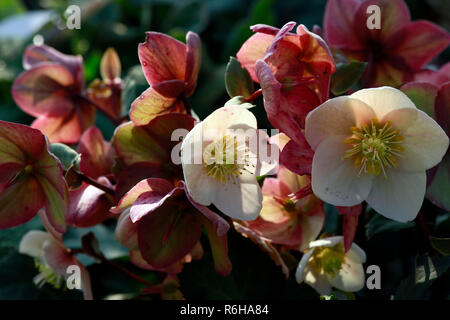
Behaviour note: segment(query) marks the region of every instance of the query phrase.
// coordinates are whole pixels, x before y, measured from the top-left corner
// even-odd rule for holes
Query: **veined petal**
[[[365,103],[372,108],[375,114],[378,119],[382,119],[386,114],[395,109],[410,108],[416,109],[416,107],[412,101],[405,94],[399,90],[391,87],[381,87],[377,88],[363,89],[356,92],[349,96],[351,98],[360,100]]]
[[[408,122],[406,119],[415,117],[411,114],[416,113],[416,117],[415,121],[409,121],[408,125],[400,132],[404,139],[401,146],[405,149],[398,158],[398,169],[402,171],[407,171],[420,172],[432,168],[440,162],[444,156],[449,146],[449,139],[443,129],[434,120],[421,110],[412,110],[403,109],[393,111],[385,116],[392,119],[394,115],[390,117],[391,114],[395,113],[397,118],[403,119],[402,122]],[[394,126],[397,123],[393,121]]]
[[[35,117],[44,116],[65,116],[74,108],[74,104],[70,96],[72,93],[68,89],[75,81],[71,73],[64,67],[55,63],[46,63],[37,66],[30,70],[23,72],[14,82],[12,89],[12,95],[15,101],[20,108],[27,113]]]
[[[380,214],[390,219],[400,222],[405,222],[413,220],[417,215],[424,199],[426,184],[426,176],[425,171],[416,173],[412,172],[402,172],[394,170],[390,170],[387,179],[380,175],[374,179],[372,188],[366,200],[371,207]]]
[[[229,181],[224,185],[220,185],[219,181],[220,192],[216,192],[213,204],[224,213],[234,219],[247,221],[256,219],[261,211],[262,205],[262,193],[255,176],[243,170],[242,173],[235,182]]]
[[[146,42],[139,44],[138,49],[139,59],[143,68],[146,79],[151,86],[164,81],[176,79],[184,81],[185,77],[186,61],[186,46],[181,42],[171,37],[161,33],[155,32],[146,32]]]
[[[350,136],[351,134],[351,127],[360,125],[368,122],[376,116],[370,105],[359,100],[344,96],[331,99],[327,101],[309,113],[306,119],[305,132],[306,139],[313,150],[316,149],[321,142],[330,137],[337,135]]]
[[[328,138],[319,144],[313,159],[312,172],[312,189],[315,195],[324,201],[337,206],[352,206],[360,203],[365,200],[370,191],[372,184],[373,176],[369,174],[363,174],[359,175],[359,168],[355,166],[350,159],[344,159],[344,154],[348,147],[344,142],[346,136],[339,135]]]
[[[330,45],[341,49],[358,50],[363,47],[355,31],[353,24],[354,17],[360,3],[360,0],[329,0],[326,5],[324,17],[324,29],[325,37]]]
[[[262,33],[256,33],[249,38],[242,46],[236,55],[243,68],[247,69],[254,82],[259,82],[256,72],[255,67],[256,61],[263,58],[266,51],[272,43],[275,35],[270,35]]]

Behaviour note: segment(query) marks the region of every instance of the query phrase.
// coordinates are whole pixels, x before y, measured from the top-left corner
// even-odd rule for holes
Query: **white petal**
[[[305,129],[305,136],[313,151],[324,140],[330,136],[339,135],[350,136],[351,132],[350,128],[368,122],[375,117],[374,111],[366,104],[358,100],[344,96],[331,99],[327,101],[309,113],[306,118]]]
[[[362,264],[346,258],[338,275],[333,278],[329,275],[327,275],[328,280],[331,285],[336,288],[345,292],[355,292],[360,290],[364,287],[365,281],[365,275],[364,270]]]
[[[406,150],[402,153],[402,157],[398,157],[398,169],[406,171],[423,171],[431,168],[441,162],[449,146],[449,139],[443,129],[438,125],[436,121],[420,110],[417,110],[417,117],[415,121],[401,132],[405,139],[402,145]]]
[[[399,222],[405,222],[413,220],[418,214],[424,198],[426,186],[426,176],[425,171],[419,173],[407,172],[403,172],[395,170],[389,170],[387,179],[380,175],[374,181],[372,189],[366,201],[372,208],[380,214],[386,217]]]
[[[305,270],[305,277],[304,282],[311,286],[312,287],[321,295],[330,295],[331,293],[331,286],[325,274],[319,274],[309,269],[308,265]]]
[[[416,107],[412,101],[401,91],[397,89],[390,87],[380,87],[376,88],[363,89],[356,92],[349,96],[352,98],[358,99],[364,102],[372,108],[376,114],[379,120],[384,117],[384,115],[395,109],[408,108],[412,108],[416,109]]]
[[[43,246],[46,241],[51,241],[53,240],[52,236],[48,233],[43,231],[37,230],[32,230],[25,234],[21,240],[19,247],[19,252],[36,258],[43,256],[44,252],[43,250]]]
[[[346,257],[354,261],[354,262],[361,263],[361,264],[366,262],[366,255],[363,249],[359,247],[356,243],[353,242],[351,247],[349,251],[346,253]]]
[[[308,261],[311,256],[313,252],[313,250],[310,250],[304,254],[303,255],[300,261],[296,270],[295,278],[298,283],[302,283],[304,280],[306,274],[305,269],[307,265]]]
[[[336,136],[325,139],[318,147],[313,158],[312,171],[312,189],[315,195],[324,201],[337,206],[352,206],[360,203],[365,200],[371,188],[373,176],[368,174],[362,174],[358,176],[359,172],[359,168],[354,165],[352,160],[343,158],[345,152],[348,148],[348,145],[344,143],[346,136]]]
[[[226,183],[220,185],[213,201],[214,205],[225,214],[234,219],[247,221],[256,219],[258,217],[262,207],[262,198],[263,198],[261,190],[255,176],[243,170],[242,173],[234,183],[231,179]]]
[[[314,241],[309,244],[309,248],[321,247],[323,246],[327,247],[331,247],[339,243],[343,243],[343,236],[332,236],[334,237],[330,237],[321,239]]]

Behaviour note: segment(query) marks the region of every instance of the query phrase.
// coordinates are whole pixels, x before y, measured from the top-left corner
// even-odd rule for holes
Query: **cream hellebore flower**
[[[213,204],[224,213],[234,219],[245,220],[253,220],[257,218],[262,208],[262,193],[256,178],[257,176],[265,174],[276,166],[275,162],[270,163],[259,160],[259,150],[261,146],[268,146],[268,139],[257,132],[257,122],[255,116],[245,107],[237,105],[227,105],[216,110],[191,130],[183,140],[181,148],[181,159],[187,190],[194,201],[205,206]]]
[[[296,279],[298,283],[304,282],[311,286],[321,295],[330,295],[333,287],[345,292],[355,292],[361,290],[365,283],[365,273],[362,265],[366,260],[365,252],[357,245],[353,243],[349,251],[345,253],[344,246],[343,236],[335,236],[314,241],[309,244],[310,250],[305,253],[300,261],[296,271]]]
[[[413,220],[418,213],[424,198],[426,186],[426,170],[431,168],[441,161],[449,145],[449,140],[442,128],[429,116],[417,108],[411,100],[399,90],[389,87],[360,90],[351,95],[330,99],[309,113],[306,119],[305,133],[307,141],[315,152],[312,165],[312,189],[316,196],[327,202],[337,206],[353,206],[365,200],[374,210],[388,218],[401,222]]]
[[[31,230],[23,236],[19,245],[19,253],[33,257],[35,260],[35,264],[39,271],[39,273],[33,280],[36,285],[40,287],[47,283],[58,289],[62,288],[65,284],[66,279],[72,274],[67,272],[69,267],[78,267],[80,271],[80,285],[85,300],[93,300],[90,278],[88,271],[79,261],[74,254],[71,253],[69,249],[65,247],[62,241],[54,237],[49,233],[39,230]]]

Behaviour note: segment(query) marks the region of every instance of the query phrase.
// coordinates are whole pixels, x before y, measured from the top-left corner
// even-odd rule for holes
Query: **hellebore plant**
[[[24,235],[18,251],[36,259],[38,286],[47,283],[62,289],[68,277],[67,268],[74,265],[81,270],[81,286],[86,300],[92,297],[89,271],[100,263],[113,268],[140,284],[135,297],[158,294],[161,299],[183,299],[183,273],[198,269],[195,260],[211,257],[217,274],[237,280],[243,267],[234,258],[231,236],[237,232],[255,243],[278,265],[288,281],[290,272],[296,268],[296,281],[310,284],[320,295],[330,295],[333,287],[344,292],[356,292],[363,289],[365,253],[353,240],[366,247],[374,211],[398,222],[410,221],[429,207],[450,210],[450,157],[449,153],[450,81],[448,62],[438,70],[427,64],[450,44],[449,33],[427,21],[411,22],[408,9],[401,0],[328,0],[324,19],[324,39],[301,24],[292,32],[296,23],[290,21],[280,28],[259,24],[250,27],[253,32],[227,66],[224,85],[231,99],[199,121],[191,109],[189,99],[194,94],[201,63],[201,41],[197,34],[187,31],[185,43],[159,32],[147,32],[145,42],[138,45],[138,56],[149,87],[128,106],[123,105],[122,68],[118,52],[108,48],[100,61],[99,78],[85,87],[82,57],[63,54],[46,45],[26,47],[23,60],[24,70],[12,84],[12,98],[23,111],[37,118],[30,126],[0,120],[0,230],[20,226],[38,215],[47,232],[34,230]],[[92,231],[81,236],[79,248],[68,248],[74,228],[106,228],[128,252],[113,262]],[[93,125],[97,111],[103,112],[115,126],[113,137],[107,142],[101,130]],[[439,240],[447,245],[437,246],[421,214],[416,221],[431,244],[426,247],[448,255],[448,238]],[[381,29],[368,29],[366,8],[375,4],[381,8]],[[268,136],[265,130],[258,130],[256,115],[267,118],[279,135]],[[94,258],[93,266],[81,266],[78,253]],[[353,58],[367,63],[358,63],[355,73]],[[349,65],[340,63],[344,54]],[[431,201],[422,206],[425,195]],[[335,211],[344,216],[336,219]]]
[[[324,22],[324,33],[325,39],[331,48],[338,50],[349,58],[369,63],[363,78],[365,85],[370,87],[381,86],[389,86],[398,87],[404,83],[413,80],[415,74],[449,45],[450,41],[450,34],[435,24],[422,20],[411,22],[409,10],[403,0],[329,0],[325,9]],[[380,10],[380,25],[376,28],[369,29],[368,24],[369,17],[367,8],[375,4]]]

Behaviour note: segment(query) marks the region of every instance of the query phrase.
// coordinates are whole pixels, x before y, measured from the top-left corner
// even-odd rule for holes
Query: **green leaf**
[[[418,300],[431,298],[431,285],[450,268],[450,257],[431,257],[427,254],[424,255],[416,257],[415,264],[412,274],[401,282],[396,293],[395,298],[397,300]]]
[[[237,96],[241,96],[247,98],[251,96],[254,91],[254,85],[252,80],[247,70],[241,67],[240,63],[235,57],[230,57],[230,60],[226,67],[225,80],[225,84],[227,92],[231,98]]]
[[[441,253],[441,254],[445,256],[449,256],[450,254],[450,238],[439,238],[431,236],[430,237],[431,245],[432,245],[434,249]]]
[[[375,214],[369,221],[366,225],[366,235],[368,239],[372,238],[375,235],[379,233],[397,231],[405,229],[414,227],[416,223],[412,222],[402,223],[386,218],[379,214]]]
[[[346,92],[354,86],[358,81],[362,75],[366,67],[367,63],[354,60],[351,60],[348,64],[340,63],[337,64],[337,71],[331,77],[331,90],[334,95],[338,95],[342,94]]]
[[[60,143],[55,143],[51,145],[51,152],[59,159],[64,170],[68,170],[72,167],[78,168],[81,158],[80,154],[79,154],[74,150],[68,146],[64,144]]]

